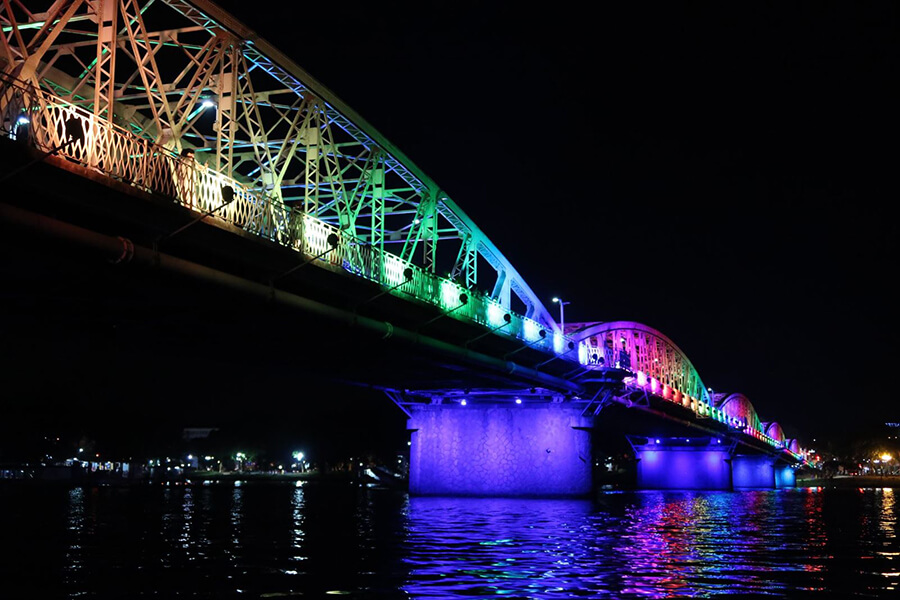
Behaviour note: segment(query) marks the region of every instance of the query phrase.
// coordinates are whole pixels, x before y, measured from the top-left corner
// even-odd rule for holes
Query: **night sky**
[[[457,1],[417,3],[321,3],[313,5],[236,1],[218,2],[340,97],[448,192],[510,260],[554,314],[553,295],[566,299],[566,322],[635,320],[664,332],[688,355],[707,387],[747,394],[764,420],[776,420],[808,446],[813,438],[863,430],[883,421],[900,421],[900,410],[895,406],[897,227],[894,217],[897,125],[897,6],[889,3],[593,3],[589,11],[580,3],[565,1],[535,5]],[[379,418],[402,437],[403,415],[381,396],[358,412],[368,424]],[[253,372],[217,391],[251,398],[265,373]],[[200,383],[171,380],[148,382],[149,389],[188,395]]]
[[[423,3],[332,3],[275,20],[261,2],[219,2],[343,99],[444,188],[500,248],[553,311],[552,296],[567,299],[566,322],[636,320],[663,331],[688,355],[708,387],[747,394],[765,420],[777,420],[805,439],[900,418],[895,406],[897,227],[894,217],[897,122],[897,6],[889,3],[593,3],[589,13],[581,3],[520,4],[448,1]]]

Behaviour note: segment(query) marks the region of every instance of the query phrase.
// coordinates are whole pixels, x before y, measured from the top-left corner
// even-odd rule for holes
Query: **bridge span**
[[[712,393],[685,354],[662,333],[639,323],[618,321],[559,325],[507,257],[445,192],[369,124],[286,56],[207,0],[61,0],[51,3],[25,1],[0,5],[0,104],[3,195],[0,216],[11,233],[4,238],[5,267],[20,291],[34,288],[36,279],[90,276],[97,284],[90,318],[103,320],[113,311],[191,303],[208,308],[222,324],[236,325],[235,312],[255,318],[238,322],[260,341],[269,335],[314,337],[318,348],[298,347],[306,372],[379,388],[408,415],[411,435],[410,491],[420,494],[543,496],[585,495],[591,488],[593,426],[613,409],[635,415],[628,429],[642,487],[714,489],[791,486],[793,469],[806,461],[805,451],[773,421],[763,420],[742,393]],[[366,361],[345,361],[346,339],[351,334]]]

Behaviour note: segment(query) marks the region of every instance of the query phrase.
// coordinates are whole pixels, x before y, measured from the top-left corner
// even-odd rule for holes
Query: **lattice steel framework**
[[[750,401],[745,395],[737,393],[731,394],[715,394],[715,404],[727,417],[737,420],[741,426],[752,432],[765,433],[763,425],[755,409]]]
[[[250,193],[267,199],[271,219],[286,221],[291,208],[339,230],[343,238],[369,248],[378,257],[385,250],[405,263],[412,263],[473,293],[479,290],[504,310],[516,312],[545,329],[558,333],[558,325],[525,281],[489,239],[437,184],[351,109],[289,59],[212,2],[205,0],[3,0],[0,4],[0,68],[6,76],[19,80],[96,116],[90,126],[96,130],[112,124],[175,153],[186,147],[196,148],[198,161],[222,176],[241,182]],[[384,277],[388,264],[373,264],[378,280]],[[105,157],[99,152],[90,159],[102,162]]]
[[[608,368],[629,370],[634,375],[624,378],[626,394],[633,398],[635,391],[656,396],[690,409],[699,417],[712,419],[773,446],[786,449],[799,457],[801,451],[795,441],[786,440],[780,425],[776,423],[762,423],[749,399],[745,395],[713,393],[705,387],[692,363],[673,341],[660,332],[643,324],[627,321],[616,321],[587,326],[578,332],[583,362],[595,369]]]
[[[617,321],[594,325],[579,332],[579,336],[586,342],[585,347],[589,364],[600,364],[612,367],[618,362],[621,352],[627,352],[629,364],[628,370],[643,373],[647,378],[657,380],[661,394],[664,386],[670,388],[673,397],[678,395],[697,405],[710,406],[711,398],[696,370],[683,352],[668,338],[660,332],[645,325],[628,321]]]

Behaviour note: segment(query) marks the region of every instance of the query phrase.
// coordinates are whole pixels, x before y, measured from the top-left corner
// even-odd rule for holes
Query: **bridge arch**
[[[579,338],[582,350],[582,360],[589,368],[620,367],[635,372],[633,385],[653,394],[691,409],[701,417],[710,417],[777,447],[786,448],[797,454],[803,452],[795,442],[796,450],[789,448],[783,431],[779,423],[762,421],[749,398],[740,393],[726,393],[712,394],[704,385],[696,369],[682,350],[662,332],[643,324],[629,320],[585,324],[569,335]],[[620,365],[619,354],[624,350],[627,354],[628,366]]]
[[[763,423],[763,433],[780,445],[785,446],[786,439],[782,427],[775,421],[771,422]]]
[[[630,370],[642,373],[659,387],[659,395],[663,395],[668,387],[674,398],[680,394],[710,405],[710,396],[694,366],[682,350],[670,339],[661,332],[641,323],[629,321],[613,321],[588,325],[572,334],[580,338],[587,349],[588,364],[613,367],[622,349],[629,354]]]
[[[738,393],[733,393],[729,394],[725,394],[718,398],[716,407],[723,412],[727,419],[736,419],[739,424],[746,432],[752,434],[753,431],[762,432],[762,427],[760,419],[754,407],[750,401],[745,395]]]

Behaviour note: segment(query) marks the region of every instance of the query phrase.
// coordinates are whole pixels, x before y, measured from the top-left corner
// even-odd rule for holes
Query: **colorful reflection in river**
[[[728,492],[640,492],[602,493],[593,501],[412,498],[400,491],[345,484],[296,485],[219,483],[214,485],[122,488],[0,486],[0,526],[10,551],[0,563],[3,598],[85,597],[114,599],[136,596],[122,590],[139,590],[142,596],[222,599],[344,596],[369,599],[426,598],[694,598],[724,596],[783,598],[900,598],[900,539],[897,535],[899,502],[892,489],[804,489]]]
[[[806,490],[738,492],[647,492],[601,495],[597,502],[414,498],[409,501],[406,559],[411,571],[405,590],[413,598],[506,596],[520,598],[668,598],[739,594],[784,597],[836,589],[833,574],[826,573],[826,566],[834,561],[835,544],[829,542],[827,521],[823,517],[824,494]],[[882,538],[895,550],[894,529],[896,514],[892,492],[883,493],[878,505],[862,512],[877,516]],[[866,590],[885,592],[891,588],[891,573],[856,572],[857,579],[845,585],[860,585],[860,576],[876,578],[866,583]],[[845,557],[843,568],[855,570],[856,557]]]

